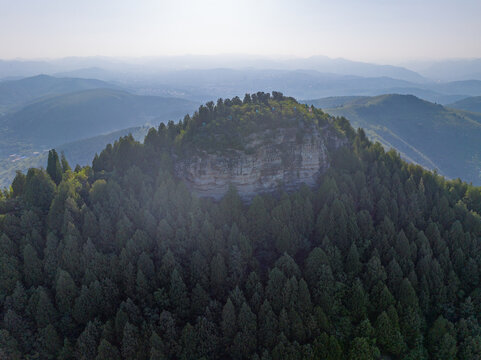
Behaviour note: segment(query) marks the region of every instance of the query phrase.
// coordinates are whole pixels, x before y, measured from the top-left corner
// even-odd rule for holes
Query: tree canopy
[[[78,167],[73,171],[56,157],[51,170],[30,169],[26,175],[18,174],[10,190],[0,196],[0,358],[89,359],[377,359],[383,356],[395,359],[474,359],[480,357],[481,311],[481,219],[478,205],[479,189],[458,180],[448,180],[401,159],[398,154],[368,140],[362,130],[354,131],[345,119],[329,117],[316,109],[312,111],[279,93],[260,93],[204,105],[192,118],[151,129],[142,145],[131,137],[123,137],[96,156],[91,167]],[[294,191],[260,195],[246,204],[233,188],[218,202],[192,195],[173,173],[174,151],[201,146],[210,133],[247,121],[242,127],[248,134],[250,123],[259,128],[297,119],[289,113],[295,109],[321,126],[328,123],[349,139],[345,146],[332,154],[331,166],[314,188],[303,186]],[[62,172],[59,183],[54,180],[58,167]],[[214,115],[222,109],[227,116]]]

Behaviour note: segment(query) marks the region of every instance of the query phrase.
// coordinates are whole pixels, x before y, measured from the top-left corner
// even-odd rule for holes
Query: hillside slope
[[[94,89],[50,97],[30,104],[16,112],[7,115],[0,119],[0,125],[10,136],[22,142],[26,142],[41,146],[53,147],[68,142],[134,126],[142,125],[155,120],[156,123],[173,119],[178,120],[195,108],[197,104],[187,100],[149,96],[139,96],[116,90],[106,89]]]
[[[441,173],[451,178],[460,178],[466,181],[481,185],[481,148],[479,144],[481,137],[481,115],[458,110],[451,109],[425,101],[409,95],[385,95],[376,97],[358,98],[353,100],[347,99],[344,105],[324,110],[335,116],[343,116],[349,119],[355,127],[362,127],[371,138],[380,142],[387,147],[393,147],[407,159],[420,164],[430,169],[436,169]],[[315,104],[320,102],[311,101]]]
[[[479,97],[469,97],[447,105],[446,106],[451,108],[463,110],[472,112],[481,113],[481,96],[477,96]]]
[[[137,141],[142,141],[148,131],[149,126],[143,126],[119,130],[114,132],[68,143],[57,146],[56,149],[59,153],[64,153],[68,161],[73,166],[78,164],[82,166],[90,165],[94,155],[104,149],[107,144],[113,143],[121,137],[131,134]],[[9,187],[17,171],[26,172],[30,167],[38,168],[47,166],[47,150],[28,147],[14,154],[0,158],[0,188]]]
[[[39,75],[18,80],[6,81],[0,83],[0,116],[1,110],[5,111],[19,105],[25,104],[35,99],[47,96],[71,93],[78,91],[101,88],[119,89],[118,86],[102,81],[94,79],[66,78],[61,78],[44,75]]]

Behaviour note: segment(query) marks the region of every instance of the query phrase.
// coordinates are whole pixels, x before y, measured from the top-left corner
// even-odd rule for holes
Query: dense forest
[[[368,140],[362,130],[355,131],[344,118],[332,118],[315,109],[308,108],[279,93],[260,93],[203,105],[192,117],[151,130],[142,144],[127,135],[108,147],[88,166],[71,169],[66,159],[51,150],[46,170],[30,169],[26,175],[18,173],[10,188],[0,195],[0,359],[327,359],[474,359],[481,359],[481,189],[456,180],[449,180],[402,160],[398,154]],[[256,196],[251,202],[243,202],[233,186],[219,202],[193,196],[173,172],[175,158],[203,146],[217,151],[234,139],[242,148],[242,135],[270,126],[281,126],[286,120],[301,123],[308,120],[332,127],[348,139],[346,146],[331,154],[331,168],[321,176],[316,187]]]

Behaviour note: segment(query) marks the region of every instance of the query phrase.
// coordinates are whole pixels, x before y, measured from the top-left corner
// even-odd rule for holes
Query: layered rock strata
[[[198,195],[219,199],[225,194],[231,184],[236,187],[241,197],[249,200],[257,194],[275,191],[282,188],[288,190],[299,187],[302,183],[311,186],[315,184],[320,174],[329,168],[330,162],[329,151],[333,151],[345,143],[344,139],[335,136],[326,128],[322,129],[312,126],[304,129],[296,128],[285,128],[268,130],[250,135],[245,139],[244,150],[226,149],[221,152],[211,153],[200,151],[195,155],[176,162],[176,174],[185,181],[188,187]]]

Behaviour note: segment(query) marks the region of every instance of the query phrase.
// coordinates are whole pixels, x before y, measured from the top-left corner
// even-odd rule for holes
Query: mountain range
[[[246,68],[269,69],[279,69],[288,70],[303,69],[316,70],[327,73],[362,76],[366,77],[383,76],[412,81],[424,81],[423,77],[415,72],[400,66],[382,65],[338,58],[336,59],[325,56],[314,56],[306,58],[292,58],[276,59],[259,56],[233,55],[201,56],[186,55],[184,56],[175,56],[122,59],[103,57],[73,57],[50,60],[0,60],[0,77],[11,76],[29,76],[40,73],[55,74],[68,74],[79,69],[100,68],[114,72],[133,72],[138,74],[153,73],[168,70],[225,68],[224,67],[239,69]]]
[[[429,61],[415,61],[407,62],[403,65],[427,78],[438,81],[472,80],[471,79],[481,80],[481,58],[475,58],[467,59],[452,59]]]
[[[159,70],[151,73],[146,71],[142,73],[130,72],[117,72],[96,67],[82,69],[61,73],[61,77],[41,76],[0,82],[0,111],[6,112],[9,106],[21,104],[44,96],[97,88],[105,88],[128,91],[134,94],[182,98],[199,102],[205,102],[222,97],[242,96],[246,93],[255,91],[260,88],[271,91],[278,90],[299,98],[310,99],[332,96],[374,96],[388,93],[411,94],[426,100],[443,104],[452,103],[467,97],[481,96],[481,81],[477,80],[456,81],[452,82],[409,81],[393,77],[376,75],[370,77],[309,70],[263,68],[223,68],[168,70]]]
[[[278,90],[306,99],[319,99],[311,102],[335,115],[344,115],[356,125],[364,127],[370,136],[381,141],[386,146],[392,146],[401,152],[405,158],[440,172],[449,177],[459,177],[479,184],[479,156],[475,139],[480,108],[481,81],[473,80],[437,83],[419,79],[414,82],[387,77],[365,77],[321,72],[314,70],[266,69],[231,69],[227,68],[205,69],[163,70],[152,75],[147,72],[133,78],[131,73],[121,77],[117,71],[122,64],[117,64],[109,70],[93,68],[65,73],[60,77],[44,75],[0,82],[0,128],[5,136],[0,141],[0,153],[5,160],[13,154],[30,158],[30,154],[67,143],[150,123],[154,125],[170,120],[178,120],[195,109],[199,102],[213,100],[222,96],[240,96],[259,88],[271,91]],[[311,58],[303,62],[310,63],[320,62],[335,63],[322,58]],[[388,96],[380,96],[387,93],[412,94],[418,97]],[[444,155],[446,141],[457,150]],[[88,64],[79,59],[71,62],[77,66]],[[104,80],[91,79],[89,75],[101,77],[106,75]],[[17,164],[6,168],[10,175],[12,168],[18,168]],[[82,75],[86,78],[72,78],[67,75]],[[443,107],[420,99],[448,105]],[[420,124],[428,128],[421,131],[417,128]],[[91,59],[87,63],[91,65],[96,63]],[[427,131],[432,127],[435,131]]]
[[[219,69],[194,69],[165,72],[139,79],[135,82],[127,82],[130,91],[141,94],[148,95],[174,96],[194,99],[202,102],[226,96],[242,96],[248,92],[252,92],[259,88],[272,91],[282,91],[296,97],[307,99],[331,96],[350,96],[357,95],[374,96],[389,93],[413,94],[426,100],[444,104],[454,102],[470,96],[481,96],[481,81],[461,81],[442,83],[429,82],[423,83],[417,83],[386,77],[365,77],[327,73],[311,70],[240,69],[217,68]]]

